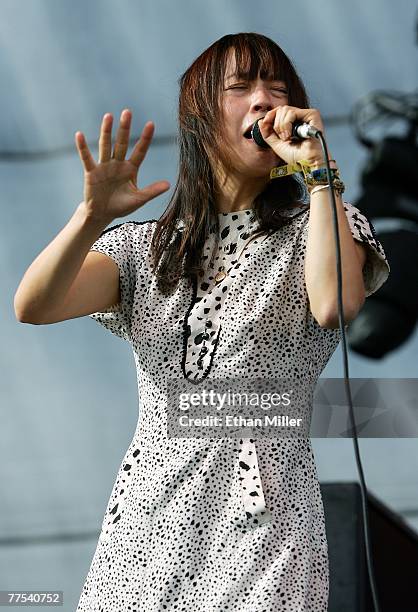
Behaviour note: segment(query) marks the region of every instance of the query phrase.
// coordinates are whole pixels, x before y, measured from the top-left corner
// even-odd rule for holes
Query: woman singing
[[[84,198],[67,225],[28,268],[15,295],[16,316],[23,322],[47,324],[87,315],[131,344],[137,369],[139,412],[138,425],[121,464],[104,516],[99,540],[78,604],[77,612],[172,612],[319,612],[328,610],[328,555],[323,506],[310,437],[282,436],[169,437],[168,432],[168,380],[183,386],[209,385],[215,379],[295,379],[302,384],[314,385],[340,341],[337,301],[337,276],[330,189],[335,190],[341,249],[344,323],[354,319],[367,298],[385,282],[390,271],[385,254],[367,217],[343,199],[337,161],[332,160],[333,184],[323,180],[309,181],[312,171],[325,167],[320,141],[314,138],[296,141],[290,137],[294,122],[307,122],[325,133],[320,111],[311,107],[303,85],[288,57],[274,41],[253,32],[223,36],[203,52],[181,76],[179,102],[179,173],[174,192],[162,218],[140,222],[115,220],[129,215],[171,187],[163,180],[139,189],[136,178],[151,141],[155,125],[148,121],[127,160],[132,112],[123,110],[112,150],[112,114],[105,114],[101,125],[98,162],[93,159],[82,132],[76,133],[76,145],[85,171]],[[273,179],[269,174],[274,167],[306,163],[310,173],[295,172]],[[260,118],[259,129],[268,146],[260,147],[251,136],[251,127]],[[311,403],[302,415],[309,427]]]

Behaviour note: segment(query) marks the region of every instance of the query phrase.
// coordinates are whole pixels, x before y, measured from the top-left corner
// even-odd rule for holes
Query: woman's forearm
[[[311,309],[316,320],[323,326],[335,327],[338,320],[338,305],[337,282],[336,253],[333,220],[333,212],[330,202],[330,188],[314,192],[311,197],[305,267],[305,281]],[[344,317],[346,324],[354,318],[364,302],[365,296],[362,267],[344,208],[342,197],[335,192],[336,200],[341,258],[342,280],[342,296]]]
[[[77,208],[70,220],[60,232],[36,258],[26,271],[18,287],[14,297],[14,310],[19,322],[35,321],[63,303],[69,290],[79,271],[91,247],[105,228],[107,223],[90,218],[86,215],[82,202]]]

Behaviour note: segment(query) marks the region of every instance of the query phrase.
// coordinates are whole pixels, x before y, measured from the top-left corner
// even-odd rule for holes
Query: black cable
[[[0,151],[0,163],[12,163],[35,162],[65,156],[77,154],[75,144],[70,144],[43,150],[9,150],[5,149]],[[178,144],[178,139],[177,135],[171,134],[166,135],[157,135],[153,136],[151,146],[170,146]],[[327,128],[349,125],[352,120],[350,115],[334,115],[326,118],[325,121]],[[94,138],[90,139],[86,138],[90,151],[98,150],[98,141]],[[136,144],[138,137],[131,135],[128,146],[132,146]]]
[[[77,154],[75,144],[54,147],[53,149],[27,151],[23,150],[4,150],[0,151],[0,162],[7,163],[38,162],[37,161],[53,159],[58,157]],[[152,142],[152,146],[167,146],[176,144],[176,136],[170,135],[165,136],[154,136]],[[98,150],[98,142],[94,140],[90,143],[88,140],[89,151]],[[128,146],[136,144],[138,137],[130,137]]]
[[[327,172],[327,177],[330,187],[330,191],[331,203],[333,211],[333,221],[336,253],[338,288],[338,305],[339,323],[342,336],[342,341],[344,368],[344,378],[346,391],[348,399],[351,423],[354,433],[353,440],[358,470],[360,478],[360,485],[364,526],[364,534],[367,564],[369,579],[375,612],[380,612],[370,549],[369,528],[369,522],[366,493],[366,486],[359,452],[358,443],[357,431],[355,423],[349,380],[347,350],[345,332],[345,325],[342,301],[342,280],[341,263],[340,242],[339,237],[337,209],[334,190],[332,186],[332,180],[327,146],[322,133],[319,129],[316,134],[322,146]]]
[[[57,532],[48,534],[18,535],[0,536],[0,547],[8,547],[42,545],[48,545],[56,543],[74,542],[77,541],[82,542],[91,540],[94,541],[100,536],[100,529],[99,529],[82,532]]]

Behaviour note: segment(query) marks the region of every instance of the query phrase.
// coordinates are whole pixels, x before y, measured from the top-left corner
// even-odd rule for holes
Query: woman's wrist
[[[308,172],[304,172],[305,183],[309,194],[313,194],[326,189],[326,188],[330,188],[330,183],[335,192],[340,195],[345,191],[345,186],[339,175],[339,170],[335,160],[329,158],[330,173],[330,177],[327,171],[326,165],[323,160],[315,159],[310,161],[310,167]]]
[[[326,164],[324,159],[320,159],[322,160],[314,160],[309,162],[311,169],[315,170],[321,168],[326,167]],[[338,166],[336,160],[332,159],[328,159],[329,163],[331,169],[338,169]]]
[[[322,185],[318,185],[311,187],[313,188],[308,189],[309,197],[311,198],[314,194],[319,192],[321,191],[325,191],[330,192],[331,188],[331,184],[326,184]],[[345,187],[343,183],[339,186],[332,185],[332,189],[337,197],[341,197],[345,190]]]

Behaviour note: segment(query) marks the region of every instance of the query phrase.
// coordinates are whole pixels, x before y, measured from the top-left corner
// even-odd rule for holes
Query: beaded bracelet
[[[328,176],[326,168],[318,168],[304,173],[305,180],[307,184],[312,186],[320,184],[328,184]],[[333,181],[336,179],[340,179],[339,171],[337,167],[336,169],[330,169],[331,179]]]

